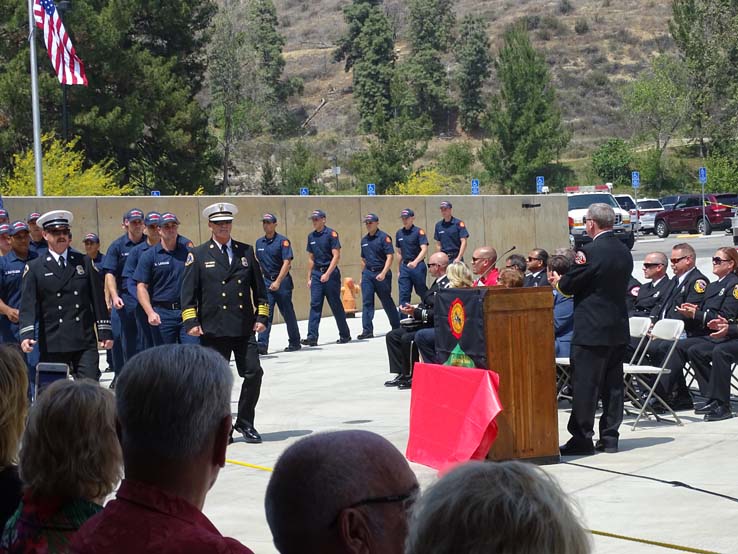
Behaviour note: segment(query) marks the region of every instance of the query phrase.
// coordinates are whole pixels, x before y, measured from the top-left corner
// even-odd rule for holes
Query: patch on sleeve
[[[194,247],[194,245],[192,241],[188,241],[186,244],[186,248],[188,248],[189,249]]]
[[[336,231],[332,231],[331,236],[335,238],[339,237],[338,236],[338,233]]]
[[[287,240],[285,239],[282,244],[283,247],[289,247],[290,245],[289,240]]]
[[[29,265],[27,264],[25,264],[23,275],[24,278],[27,273],[28,273],[29,269]]]
[[[388,236],[385,237],[385,242],[390,243],[391,243],[391,238]]]
[[[423,236],[426,234],[424,230],[422,229],[420,229],[419,232],[420,235]]]
[[[460,228],[465,228],[465,223],[462,221],[460,221],[458,225],[459,225]]]
[[[738,285],[736,285],[733,289],[733,295],[735,299],[738,299]]]
[[[574,260],[575,264],[580,265],[586,264],[587,261],[586,256],[583,251],[577,251]]]
[[[701,279],[695,280],[694,289],[696,293],[701,294],[705,292],[707,284],[705,280]]]
[[[189,252],[186,259],[185,264],[185,266],[188,266],[194,263],[194,256],[192,252]]]
[[[637,297],[639,293],[640,289],[639,285],[630,289],[630,292],[632,296]]]

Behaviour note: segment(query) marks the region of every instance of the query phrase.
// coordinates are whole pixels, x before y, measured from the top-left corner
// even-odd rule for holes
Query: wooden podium
[[[489,369],[498,373],[500,378],[499,395],[504,410],[495,418],[499,428],[498,437],[486,457],[494,461],[521,459],[541,464],[560,462],[555,375],[555,349],[553,319],[553,296],[551,287],[512,288],[491,287],[484,298],[484,329]]]

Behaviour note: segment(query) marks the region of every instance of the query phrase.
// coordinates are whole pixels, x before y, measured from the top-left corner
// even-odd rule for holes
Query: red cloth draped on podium
[[[497,373],[482,369],[420,363],[416,363],[413,372],[409,435],[406,457],[410,460],[442,471],[449,466],[470,460],[481,460],[485,458],[497,435],[497,425],[493,420],[502,409],[498,395],[499,377]]]

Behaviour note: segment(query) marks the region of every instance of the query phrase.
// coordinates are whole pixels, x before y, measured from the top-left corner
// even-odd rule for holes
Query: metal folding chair
[[[637,363],[633,363],[634,355],[630,363],[623,365],[624,379],[627,394],[640,409],[632,428],[634,431],[645,412],[650,411],[659,422],[662,418],[655,411],[650,403],[651,399],[672,415],[677,425],[682,425],[681,420],[664,399],[655,392],[662,375],[671,373],[667,365],[675,349],[684,327],[684,322],[680,320],[664,319],[657,322],[651,330],[646,343],[638,359]],[[660,367],[642,364],[650,346],[655,339],[659,339],[672,342],[671,346]],[[643,390],[648,392],[644,401],[635,393],[631,379]],[[652,384],[642,377],[646,375],[656,376]],[[643,337],[639,346],[644,343]]]
[[[571,381],[571,376],[570,359],[567,357],[558,357],[555,359],[556,369],[556,380],[557,402],[563,398],[571,401],[572,399],[571,395],[564,394],[565,388]]]

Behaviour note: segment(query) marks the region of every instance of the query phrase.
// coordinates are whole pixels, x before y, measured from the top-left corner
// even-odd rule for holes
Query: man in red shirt
[[[479,277],[474,282],[474,287],[478,286],[487,287],[496,285],[499,273],[495,266],[497,259],[497,252],[492,246],[483,246],[476,249],[473,254],[472,261],[472,272]]]
[[[201,511],[207,494],[225,463],[225,455],[231,429],[230,403],[233,377],[226,360],[213,350],[192,344],[169,344],[146,350],[131,358],[117,380],[116,395],[120,436],[124,459],[125,477],[115,499],[80,528],[72,542],[72,552],[79,554],[199,554],[205,552],[224,554],[254,554],[235,539],[223,537]]]

